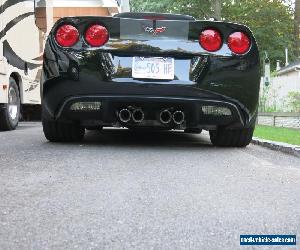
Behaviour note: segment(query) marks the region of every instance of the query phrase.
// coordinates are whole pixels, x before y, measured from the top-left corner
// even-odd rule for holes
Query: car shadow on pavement
[[[20,122],[18,127],[15,129],[18,131],[26,130],[31,129],[36,127],[41,123],[39,122]]]
[[[83,142],[81,142],[85,145],[92,145],[127,146],[140,146],[177,147],[212,147],[212,146],[207,135],[199,134],[187,134],[180,131],[133,131],[126,129],[105,129],[101,131],[87,131]]]

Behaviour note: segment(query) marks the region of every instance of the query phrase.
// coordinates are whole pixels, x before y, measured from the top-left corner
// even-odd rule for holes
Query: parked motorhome
[[[56,21],[62,17],[71,16],[111,16],[124,10],[128,11],[128,1],[106,0],[27,0],[20,1],[10,0],[0,0],[0,130],[13,130],[17,127],[22,107],[34,105],[40,105],[41,101],[40,92],[40,83],[42,60],[42,55],[47,35]]]

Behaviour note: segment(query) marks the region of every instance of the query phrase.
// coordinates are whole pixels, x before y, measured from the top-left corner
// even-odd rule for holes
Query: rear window
[[[120,13],[114,16],[117,17],[124,18],[141,19],[160,20],[179,20],[194,21],[195,19],[194,17],[186,15],[172,14],[167,14],[153,13],[149,12],[149,13],[146,12],[142,13],[127,12],[123,13]]]

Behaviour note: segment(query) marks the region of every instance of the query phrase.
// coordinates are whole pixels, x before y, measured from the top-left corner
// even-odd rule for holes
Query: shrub
[[[300,92],[290,92],[288,96],[289,104],[292,110],[292,111],[296,112],[300,112]]]

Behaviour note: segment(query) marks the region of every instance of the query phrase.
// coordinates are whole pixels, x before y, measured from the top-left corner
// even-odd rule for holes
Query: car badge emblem
[[[167,27],[163,27],[155,28],[143,26],[144,31],[148,33],[150,33],[154,35],[158,35],[157,34],[165,32],[167,29]]]

